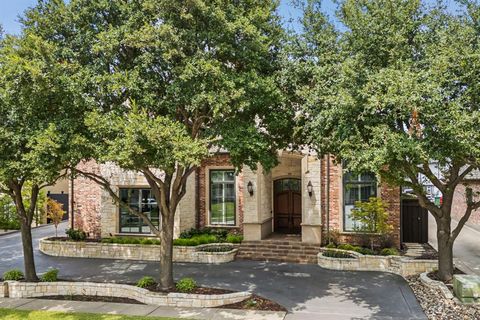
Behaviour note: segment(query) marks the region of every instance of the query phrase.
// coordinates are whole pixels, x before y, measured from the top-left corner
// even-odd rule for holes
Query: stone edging
[[[60,295],[77,295],[100,296],[126,298],[133,299],[146,304],[162,306],[179,307],[198,307],[202,308],[215,307],[241,302],[251,297],[251,293],[246,291],[214,295],[175,293],[159,293],[129,285],[110,283],[72,282],[27,282],[7,281],[2,284],[4,288],[4,297],[15,298],[31,298]]]
[[[363,255],[358,252],[338,249],[325,249],[323,247],[318,255],[318,265],[324,268],[333,270],[354,271],[380,271],[394,273],[405,277],[406,276],[416,274],[423,272],[429,272],[438,268],[438,262],[435,260],[417,260],[399,256],[383,256]],[[331,250],[348,253],[354,257],[352,258],[335,258],[323,256],[323,252],[327,250]]]
[[[40,251],[51,256],[90,258],[117,259],[128,260],[156,261],[160,261],[160,245],[124,244],[107,243],[95,242],[54,241],[44,238],[40,240],[39,247]],[[238,250],[237,245],[228,243],[215,243],[196,246],[174,246],[173,253],[173,262],[179,262],[204,263],[216,264],[227,263],[233,261]],[[234,247],[233,250],[226,252],[207,252],[199,251],[203,248],[215,246],[225,246],[225,245]]]
[[[444,283],[440,281],[434,280],[428,277],[428,272],[424,272],[422,273],[421,273],[419,278],[421,282],[422,283],[430,288],[439,289],[444,297],[444,298],[449,299],[449,300],[454,299],[454,295],[452,293]]]

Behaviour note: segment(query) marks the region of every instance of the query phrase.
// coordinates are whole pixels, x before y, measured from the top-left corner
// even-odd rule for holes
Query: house
[[[467,195],[466,191],[467,187],[473,189],[473,200],[478,201],[480,197],[480,170],[475,170],[468,174],[465,178],[463,184],[459,184],[455,190],[454,196],[452,204],[452,218],[458,221],[462,218],[466,211],[467,205]],[[480,227],[480,209],[476,209],[478,210],[473,211],[467,223],[471,225]]]
[[[217,154],[203,161],[201,166],[188,179],[188,186],[186,194],[179,204],[175,221],[175,236],[179,236],[180,232],[193,228],[211,227],[226,228],[243,234],[245,240],[259,240],[267,238],[271,233],[280,233],[301,235],[301,242],[320,244],[328,231],[338,230],[342,241],[355,242],[357,235],[354,231],[354,223],[351,219],[349,213],[356,201],[365,200],[372,196],[381,197],[386,205],[393,228],[392,235],[397,246],[400,244],[400,188],[379,183],[372,174],[357,175],[346,172],[330,157],[318,158],[314,155],[299,152],[279,151],[278,156],[279,164],[269,172],[264,172],[260,166],[255,172],[247,166],[237,173],[231,163],[228,153]],[[139,218],[130,214],[117,206],[107,192],[90,180],[78,177],[74,182],[75,226],[84,230],[92,237],[107,237],[115,235],[149,235],[149,229]],[[89,170],[109,178],[121,198],[137,208],[149,213],[154,223],[159,223],[157,204],[151,194],[147,183],[141,174],[123,171],[111,164],[99,164],[92,162],[79,164],[82,170]]]

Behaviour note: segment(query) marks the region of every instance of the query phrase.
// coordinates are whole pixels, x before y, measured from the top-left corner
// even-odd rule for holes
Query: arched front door
[[[274,231],[280,233],[299,234],[301,231],[301,222],[302,218],[301,207],[301,179],[287,178],[286,179],[282,179],[274,181]]]

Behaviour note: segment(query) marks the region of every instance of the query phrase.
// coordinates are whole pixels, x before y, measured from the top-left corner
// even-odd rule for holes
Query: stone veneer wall
[[[208,175],[209,169],[224,168],[229,168],[234,169],[228,154],[218,154],[203,160],[201,166],[197,171],[198,183],[198,218],[196,225],[200,228],[208,226],[209,203],[208,202],[209,197],[207,193],[209,189],[206,183],[209,183],[209,179]],[[236,218],[236,225],[234,228],[241,232],[243,229],[244,203],[243,195],[244,191],[243,174],[241,173],[236,176],[236,195],[237,199]],[[218,227],[224,227],[223,225]]]
[[[251,297],[251,293],[247,292],[239,292],[217,295],[187,294],[183,293],[159,293],[129,285],[110,283],[70,282],[51,282],[47,283],[41,282],[21,282],[9,281],[4,283],[8,286],[8,298],[27,298],[62,295],[66,296],[71,295],[77,295],[98,296],[127,298],[136,300],[146,304],[173,307],[198,307],[205,308],[218,307],[243,301]]]
[[[471,180],[463,184],[458,185],[455,190],[453,202],[452,207],[452,218],[458,220],[462,218],[466,211],[467,204],[466,203],[466,185],[472,188],[474,194],[480,192],[480,180]],[[468,221],[468,223],[475,225],[480,226],[480,209],[476,209],[478,210],[473,211]],[[478,201],[479,200],[477,196],[473,200]]]
[[[88,258],[118,259],[127,260],[152,261],[160,261],[160,245],[120,244],[92,242],[55,241],[41,238],[39,247],[41,252],[51,256],[65,257]],[[235,246],[231,244],[206,244],[193,247],[185,246],[174,246],[173,253],[173,262],[202,263],[216,264],[227,263],[233,261],[237,252],[236,248],[228,252],[205,252],[200,250],[203,248],[222,245]]]
[[[363,255],[353,251],[337,250],[335,251],[340,251],[347,252],[355,258],[335,258],[323,256],[322,252],[318,254],[318,263],[320,267],[332,270],[353,271],[378,271],[395,273],[405,277],[405,276],[414,275],[419,273],[428,272],[438,269],[438,264],[437,260],[417,260],[405,257],[397,256],[383,256]],[[332,251],[336,249],[328,249]]]
[[[343,170],[341,165],[335,163],[333,157],[328,157],[330,164],[330,187],[329,194],[330,198],[329,203],[330,203],[329,210],[330,230],[336,230],[340,231],[341,241],[348,243],[357,243],[360,241],[359,236],[352,232],[343,232]],[[386,205],[389,213],[389,222],[393,227],[392,235],[396,246],[400,248],[400,231],[401,207],[400,188],[382,183],[380,183],[379,192],[378,196],[380,196]],[[325,172],[322,176],[322,208],[323,232],[326,233],[326,201],[327,197],[326,182],[326,161],[327,157],[324,157],[321,161],[322,172]]]

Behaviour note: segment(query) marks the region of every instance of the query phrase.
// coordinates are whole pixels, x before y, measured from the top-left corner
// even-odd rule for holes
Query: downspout
[[[326,212],[326,223],[327,239],[329,245],[331,241],[330,236],[330,219],[329,215],[330,187],[330,157],[331,156],[327,155],[326,160],[326,204],[325,208]]]

